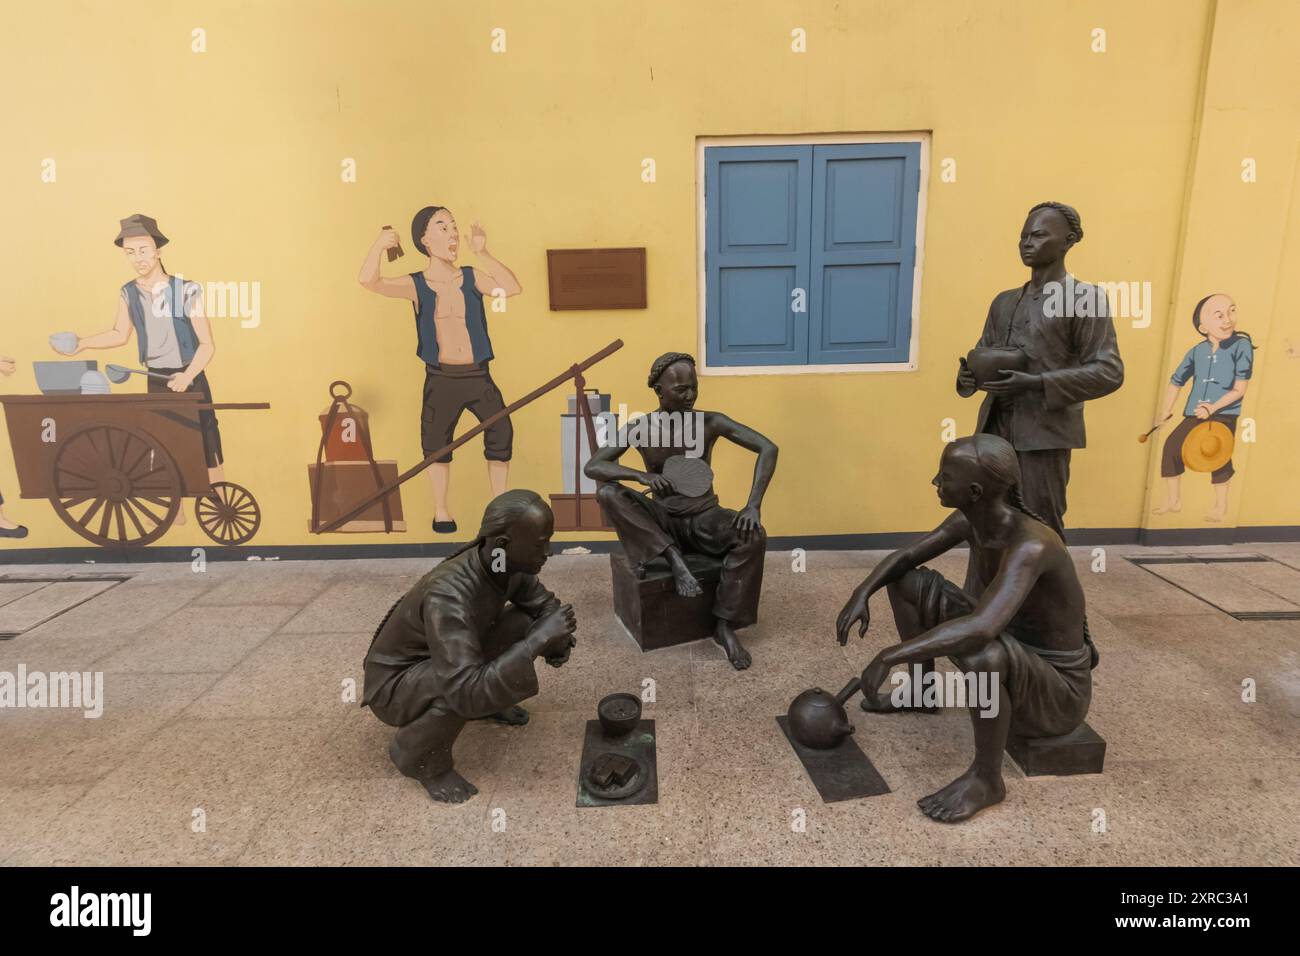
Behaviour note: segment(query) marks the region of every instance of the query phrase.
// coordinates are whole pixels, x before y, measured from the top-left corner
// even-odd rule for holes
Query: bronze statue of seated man
[[[606,441],[589,460],[584,473],[601,484],[596,492],[605,514],[615,528],[629,561],[641,568],[662,555],[670,567],[677,595],[697,597],[702,589],[683,558],[683,552],[704,554],[723,559],[713,612],[715,638],[736,670],[749,667],[752,659],[735,632],[756,622],[767,536],[760,522],[760,506],[776,465],[778,446],[761,434],[719,412],[694,410],[699,388],[693,356],[672,351],[654,360],[647,381],[660,399],[658,411],[624,424],[615,441]],[[710,463],[713,446],[720,437],[758,454],[748,501],[740,512],[722,507],[712,487]],[[643,459],[644,472],[620,464],[619,459],[628,447],[636,447]],[[672,473],[679,473],[678,485],[704,474],[707,486],[676,488]],[[624,486],[622,480],[646,485],[653,497]]]
[[[1006,796],[1001,767],[1009,732],[1030,738],[1064,736],[1080,726],[1088,711],[1096,655],[1086,626],[1084,594],[1069,553],[1058,533],[1023,504],[1017,453],[1008,441],[986,433],[960,439],[946,446],[934,482],[942,505],[957,509],[938,528],[883,560],[857,589],[837,618],[837,638],[843,646],[855,621],[863,637],[869,624],[868,600],[875,591],[886,588],[901,642],[878,653],[862,673],[863,709],[883,712],[897,709],[878,691],[894,665],[920,665],[938,656],[948,656],[962,671],[988,680],[996,706],[970,706],[976,757],[968,770],[947,786],[917,802],[926,816],[949,823],[963,820]],[[975,588],[968,592],[921,565],[953,547],[969,544]]]
[[[364,661],[364,702],[382,722],[398,728],[388,752],[401,773],[420,781],[434,800],[460,804],[479,791],[454,770],[451,748],[467,721],[490,717],[512,724],[526,723],[529,714],[517,704],[539,692],[534,660],[540,656],[553,666],[562,666],[570,656],[576,622],[572,606],[561,603],[536,577],[549,556],[554,520],[550,507],[533,491],[511,489],[488,504],[476,539],[441,562],[391,608],[379,627]]]

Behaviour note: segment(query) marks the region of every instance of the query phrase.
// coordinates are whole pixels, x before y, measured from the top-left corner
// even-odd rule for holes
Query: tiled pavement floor
[[[971,731],[965,714],[868,716],[851,706],[858,739],[893,789],[887,796],[823,805],[773,720],[807,686],[841,687],[894,632],[883,594],[874,599],[872,632],[841,650],[832,638],[832,622],[849,592],[883,555],[875,552],[809,552],[806,573],[794,573],[785,554],[769,553],[760,623],[745,633],[755,666],[737,674],[710,642],[643,654],[613,621],[607,556],[556,556],[542,580],[578,610],[580,643],[562,670],[539,666],[541,690],[525,728],[471,723],[456,746],[457,766],[482,792],[465,806],[438,806],[387,762],[390,729],[342,696],[348,677],[361,684],[361,660],[380,615],[429,565],[424,560],[212,563],[196,574],[187,563],[93,567],[130,573],[131,579],[0,646],[0,671],[102,670],[107,705],[97,721],[68,710],[0,710],[0,864],[1294,864],[1300,860],[1300,621],[1240,622],[1122,558],[1149,549],[1109,548],[1105,573],[1093,573],[1090,549],[1073,552],[1088,593],[1090,624],[1102,653],[1089,722],[1109,743],[1103,775],[1027,779],[1007,760],[1008,800],[959,826],[936,824],[921,816],[914,801],[954,778],[970,760]],[[659,804],[578,810],[575,787],[583,729],[601,695],[640,687],[653,678],[657,699],[644,710],[658,724]],[[1300,545],[1249,545],[1233,551],[1266,554],[1300,569]],[[965,556],[951,553],[933,566],[959,581]],[[0,565],[0,577],[89,568],[21,568]],[[1242,702],[1242,681],[1254,679],[1258,700]],[[807,813],[804,833],[791,826],[800,807]]]

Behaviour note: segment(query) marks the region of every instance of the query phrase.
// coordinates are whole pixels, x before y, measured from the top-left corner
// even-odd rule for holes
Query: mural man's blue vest
[[[429,286],[422,272],[410,273],[417,292],[418,303],[413,303],[417,333],[417,354],[427,365],[436,365],[440,362],[434,318],[436,311],[436,294]],[[462,292],[465,303],[465,319],[474,363],[481,363],[494,357],[488,333],[483,298],[475,286],[472,267],[462,267]]]
[[[182,362],[186,365],[191,361],[197,348],[198,340],[191,321],[184,313],[184,278],[177,276],[169,276],[169,288],[164,292],[164,298],[168,302]],[[135,281],[129,281],[122,288],[127,298],[129,314],[136,335],[139,352],[139,360],[142,365],[146,363],[148,352],[148,340],[146,319],[144,310],[152,307],[152,302],[147,304]]]

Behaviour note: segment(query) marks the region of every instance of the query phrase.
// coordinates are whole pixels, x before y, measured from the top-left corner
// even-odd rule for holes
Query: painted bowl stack
[[[80,378],[80,395],[98,395],[111,393],[111,385],[105,374],[97,370],[87,370]]]

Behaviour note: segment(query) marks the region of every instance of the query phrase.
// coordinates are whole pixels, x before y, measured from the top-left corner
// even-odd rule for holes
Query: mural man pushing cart
[[[81,339],[65,354],[74,355],[89,349],[111,349],[126,344],[135,332],[140,362],[149,372],[148,393],[176,392],[201,394],[205,403],[212,403],[212,393],[205,372],[216,351],[209,322],[204,313],[202,285],[167,273],[159,252],[169,242],[152,216],[134,214],[122,220],[114,244],[122,248],[137,277],[121,286],[113,328]],[[201,409],[199,417],[210,482],[224,481],[222,446],[215,412]]]
[[[222,446],[215,410],[269,408],[268,403],[213,403],[205,371],[215,351],[210,326],[203,310],[202,286],[165,272],[158,250],[169,242],[152,217],[136,214],[121,220],[115,244],[123,249],[137,276],[122,286],[113,328],[87,337],[62,332],[51,337],[51,346],[62,355],[123,346],[135,334],[141,370],[108,365],[109,380],[122,382],[134,372],[147,376],[147,393],[109,394],[109,382],[93,367],[85,370],[79,390],[40,384],[46,395],[2,396],[23,498],[47,497],[64,523],[94,544],[121,547],[143,546],[157,540],[174,524],[183,523],[182,499],[194,497],[196,516],[205,535],[225,546],[249,541],[260,526],[261,510],[248,490],[224,479]],[[37,363],[38,385],[42,379],[42,366],[61,366],[66,363]]]

